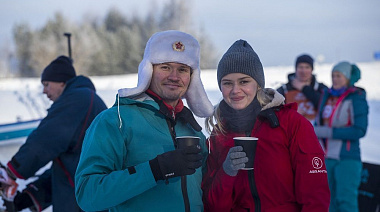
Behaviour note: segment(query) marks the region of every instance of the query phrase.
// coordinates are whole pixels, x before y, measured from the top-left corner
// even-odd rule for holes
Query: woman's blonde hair
[[[216,134],[222,133],[221,134],[225,135],[226,131],[225,127],[223,124],[222,119],[221,121],[219,102],[214,108],[214,110],[213,115],[205,119],[205,125],[207,132],[211,135],[213,129]],[[263,89],[262,90],[259,86],[257,91],[256,96],[262,108],[264,107],[268,104],[273,100],[275,94],[275,90],[267,88]]]

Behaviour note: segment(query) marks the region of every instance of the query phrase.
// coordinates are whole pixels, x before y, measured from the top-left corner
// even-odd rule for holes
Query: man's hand
[[[163,180],[169,178],[180,176],[190,175],[195,173],[196,169],[202,166],[202,159],[201,150],[199,146],[191,146],[183,149],[178,149],[164,153],[158,156],[154,159],[150,161],[150,165],[154,176],[156,180]]]
[[[8,201],[13,201],[14,197],[16,196],[18,185],[15,181],[15,180],[10,177],[9,176],[7,172],[4,168],[0,168],[0,191],[2,198]]]

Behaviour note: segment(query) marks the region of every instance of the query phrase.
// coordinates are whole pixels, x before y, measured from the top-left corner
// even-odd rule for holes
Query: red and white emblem
[[[179,41],[178,41],[174,43],[173,44],[172,46],[173,50],[177,51],[181,51],[180,52],[185,50],[185,47],[183,43]]]

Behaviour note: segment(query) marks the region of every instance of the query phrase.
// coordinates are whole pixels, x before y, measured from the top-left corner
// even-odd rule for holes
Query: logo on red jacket
[[[318,170],[322,168],[323,164],[322,158],[321,160],[319,157],[314,157],[312,160],[312,165],[315,170],[310,170],[309,174],[310,173],[327,173],[327,171],[325,170]]]
[[[315,169],[318,169],[322,168],[323,164],[322,160],[318,157],[314,157],[312,160],[312,164]]]

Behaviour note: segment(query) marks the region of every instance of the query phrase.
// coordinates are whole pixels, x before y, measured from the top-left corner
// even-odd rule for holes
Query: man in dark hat
[[[90,79],[84,76],[77,76],[71,59],[65,56],[59,56],[44,69],[41,77],[41,81],[43,85],[43,92],[53,103],[50,108],[46,117],[42,119],[39,125],[28,137],[26,141],[8,163],[6,168],[0,170],[0,182],[3,178],[2,185],[7,184],[10,186],[3,186],[2,191],[3,198],[13,201],[17,211],[27,208],[32,208],[37,211],[41,211],[52,204],[54,212],[70,212],[81,211],[75,200],[74,178],[81,151],[81,147],[85,132],[93,120],[99,113],[107,108],[102,99],[96,94],[94,86]],[[34,176],[38,170],[51,162],[52,162],[51,168],[47,170],[35,181],[31,183],[21,192],[17,192],[17,184],[13,182],[17,179],[27,179]]]
[[[75,77],[76,77],[76,73],[72,64],[72,60],[65,56],[60,56],[55,60],[48,65],[44,70],[41,76],[41,82],[44,88],[42,93],[46,94],[49,99],[55,102],[62,93],[66,85],[67,81]]]
[[[285,101],[288,105],[288,103],[296,102],[298,105],[298,112],[310,121],[313,122],[316,116],[320,94],[322,93],[322,90],[327,87],[322,83],[317,83],[315,75],[312,74],[314,67],[314,60],[310,55],[304,54],[297,57],[295,65],[295,73],[288,74],[288,83],[284,84],[276,90],[280,93],[285,96]]]

